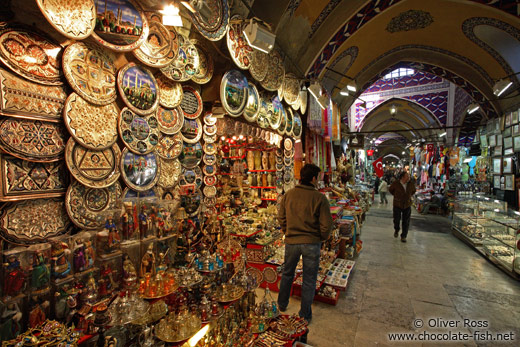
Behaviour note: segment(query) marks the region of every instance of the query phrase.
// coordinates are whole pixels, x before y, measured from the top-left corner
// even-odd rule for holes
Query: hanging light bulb
[[[172,2],[164,7],[164,9],[159,11],[163,16],[162,19],[162,24],[168,26],[174,26],[181,27],[183,26],[182,19],[179,14],[179,8],[175,5]]]

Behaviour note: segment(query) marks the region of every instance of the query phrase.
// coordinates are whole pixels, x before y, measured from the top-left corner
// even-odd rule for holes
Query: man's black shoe
[[[394,236],[396,239],[399,235],[399,232],[397,231],[394,232]]]
[[[406,238],[401,238],[401,242],[406,243],[407,242]]]

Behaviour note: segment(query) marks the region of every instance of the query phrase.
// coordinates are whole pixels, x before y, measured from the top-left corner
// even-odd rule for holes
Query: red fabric
[[[382,161],[382,157],[380,157],[371,164],[374,166],[374,167],[376,175],[380,178],[384,175],[384,173]]]

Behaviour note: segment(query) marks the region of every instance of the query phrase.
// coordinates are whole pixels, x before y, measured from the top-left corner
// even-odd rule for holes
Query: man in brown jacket
[[[285,237],[285,255],[283,272],[280,284],[280,291],[278,297],[278,304],[281,311],[285,311],[289,303],[290,294],[296,268],[301,256],[303,260],[303,277],[300,312],[299,316],[310,322],[312,318],[312,311],[311,307],[314,297],[320,257],[321,242],[329,238],[332,225],[332,219],[327,198],[315,188],[320,170],[315,164],[305,164],[300,172],[301,184],[290,190],[284,195],[280,202],[278,218]]]
[[[410,181],[410,174],[406,171],[402,171],[388,189],[390,193],[394,196],[393,203],[394,238],[399,237],[400,223],[402,217],[402,226],[401,241],[406,242],[409,227],[411,212],[412,197],[416,191],[415,184]]]

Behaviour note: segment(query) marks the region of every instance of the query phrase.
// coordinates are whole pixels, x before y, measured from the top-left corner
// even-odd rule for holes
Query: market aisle
[[[515,281],[453,236],[450,231],[450,218],[433,215],[423,216],[413,212],[407,244],[393,238],[390,195],[388,206],[382,206],[375,202],[370,210],[362,232],[364,248],[359,257],[346,292],[342,294],[336,307],[316,302],[313,307],[313,318],[307,343],[316,347],[344,346],[403,345],[403,342],[389,342],[386,334],[394,332],[414,332],[412,325],[415,318],[422,318],[427,326],[429,318],[459,321],[460,328],[450,330],[454,333],[465,332],[472,334],[474,330],[497,332],[515,331],[516,341],[512,345],[520,345],[520,282]],[[490,328],[471,329],[463,328],[463,319],[488,320]],[[469,341],[452,345],[485,346],[496,346],[501,344]],[[288,313],[298,313],[299,300],[292,297]],[[447,329],[426,328],[429,333],[449,332]],[[413,342],[406,346],[419,346],[422,344]]]

